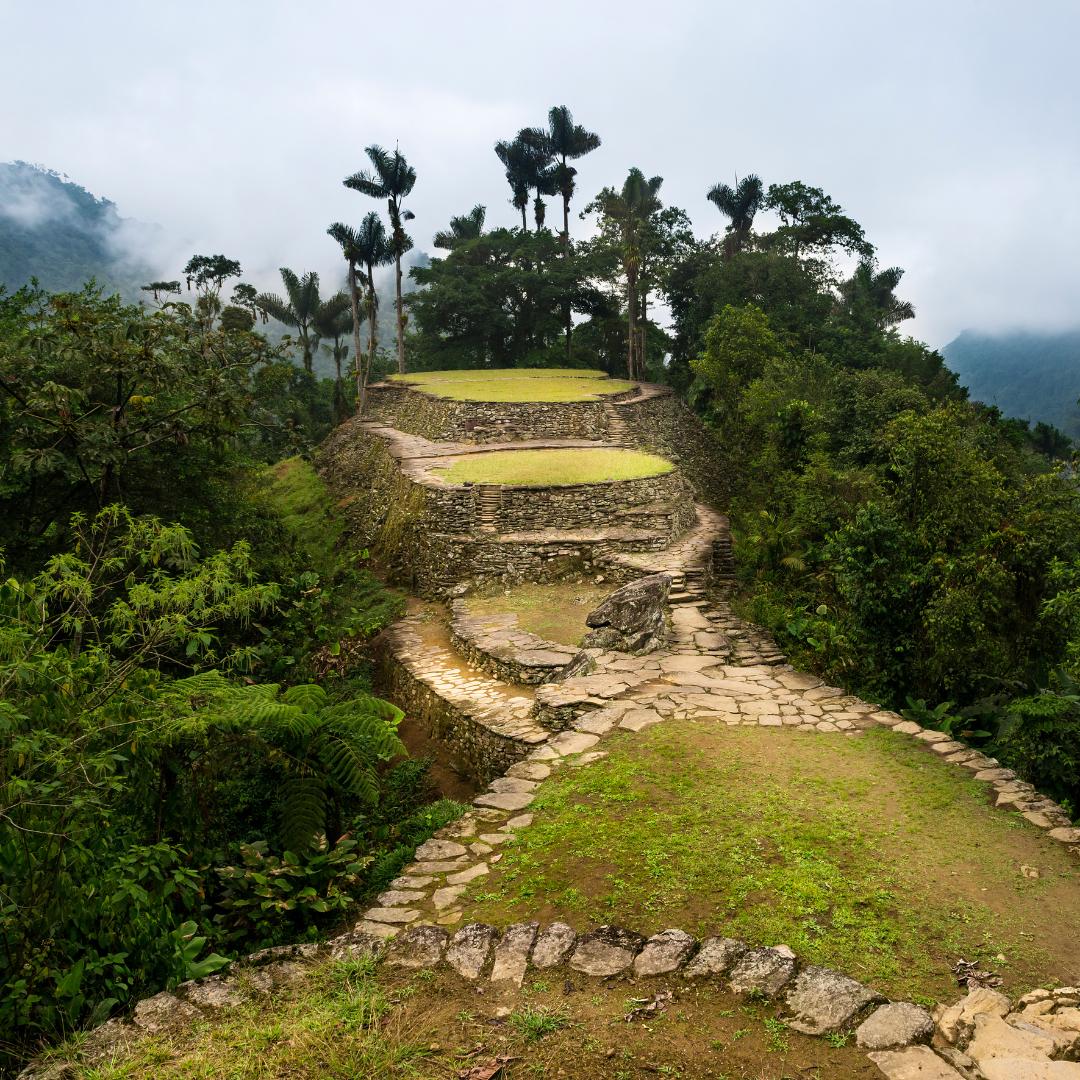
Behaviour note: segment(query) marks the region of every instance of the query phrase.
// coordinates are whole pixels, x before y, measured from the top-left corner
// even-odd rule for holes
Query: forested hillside
[[[10,1063],[155,991],[210,972],[257,947],[316,938],[394,879],[420,843],[464,809],[430,790],[427,759],[409,759],[400,736],[401,708],[375,695],[367,644],[405,605],[346,531],[311,459],[333,428],[366,409],[369,384],[391,370],[582,367],[669,386],[717,441],[724,514],[730,516],[738,580],[736,610],[769,630],[794,664],[983,749],[1074,812],[1080,800],[1080,500],[1068,440],[971,399],[940,354],[900,332],[914,311],[902,295],[902,275],[831,195],[801,179],[744,174],[734,186],[701,175],[699,202],[688,210],[665,203],[663,180],[629,162],[598,191],[580,191],[576,162],[601,141],[559,105],[475,165],[506,176],[508,206],[463,208],[434,239],[440,256],[410,266],[413,187],[440,180],[411,166],[404,150],[371,145],[343,185],[357,195],[350,221],[327,223],[326,249],[338,259],[345,287],[337,291],[281,253],[280,287],[258,290],[230,255],[196,254],[169,279],[139,281],[141,304],[101,289],[116,209],[57,177],[20,165],[6,167],[3,280],[21,287],[0,290],[0,727],[8,746],[1,762],[0,1041]],[[705,241],[694,235],[690,212],[716,231]],[[587,218],[586,240],[572,236],[572,214]]]
[[[997,406],[1008,416],[1053,424],[1075,440],[1080,438],[1080,329],[1053,334],[1030,332],[984,334],[969,330],[964,332],[942,349],[943,356],[975,399]]]
[[[137,249],[139,229],[121,219],[114,204],[105,198],[98,198],[73,181],[51,170],[17,161],[0,164],[0,283],[12,290],[26,284],[35,276],[42,287],[51,291],[77,290],[93,277],[100,285],[132,296],[146,278],[147,266]]]

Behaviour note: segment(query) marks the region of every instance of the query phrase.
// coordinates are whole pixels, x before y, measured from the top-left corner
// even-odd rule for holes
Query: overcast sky
[[[883,264],[906,268],[901,294],[915,304],[919,317],[904,328],[937,347],[965,328],[1059,327],[1080,324],[1080,2],[1076,0],[777,0],[643,3],[577,0],[536,5],[418,0],[391,5],[331,0],[231,0],[177,4],[0,0],[0,159],[44,163],[116,202],[122,215],[162,225],[161,259],[174,274],[192,251],[221,252],[243,261],[248,278],[267,285],[280,264],[337,278],[339,262],[325,226],[336,219],[354,221],[377,204],[341,187],[342,177],[365,166],[364,145],[399,143],[419,174],[411,204],[419,249],[455,214],[485,202],[490,223],[515,223],[493,142],[544,120],[549,105],[566,104],[604,143],[580,164],[578,209],[603,185],[620,182],[631,164],[665,178],[662,195],[688,211],[700,236],[717,231],[722,220],[703,195],[713,183],[756,171],[766,183],[799,179],[823,188],[862,223]]]

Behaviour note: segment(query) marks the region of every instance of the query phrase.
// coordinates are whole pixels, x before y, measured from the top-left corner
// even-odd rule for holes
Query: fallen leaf
[[[488,1063],[479,1064],[467,1069],[460,1070],[457,1074],[458,1080],[495,1080],[501,1073],[505,1066],[518,1059],[513,1057],[499,1055]]]

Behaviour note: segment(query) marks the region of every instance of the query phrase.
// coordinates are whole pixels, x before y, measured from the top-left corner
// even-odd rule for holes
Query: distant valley
[[[1080,408],[1076,405],[1080,394],[1080,332],[1079,328],[1054,334],[1024,331],[993,335],[966,330],[941,350],[949,367],[959,375],[961,383],[968,387],[972,398],[997,406],[1008,416],[1052,423],[1074,439],[1080,439]]]

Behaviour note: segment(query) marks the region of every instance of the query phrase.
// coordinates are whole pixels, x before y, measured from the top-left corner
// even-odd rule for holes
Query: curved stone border
[[[516,613],[478,614],[470,612],[467,600],[456,599],[451,602],[451,640],[455,648],[473,667],[505,682],[527,685],[536,685],[557,680],[569,670],[583,655],[580,648],[548,641],[520,628]]]
[[[80,1046],[80,1055],[95,1059],[120,1049],[139,1035],[165,1034],[227,1010],[247,1000],[297,983],[317,960],[374,957],[390,968],[426,971],[444,966],[469,982],[485,980],[496,989],[513,992],[521,988],[528,973],[557,970],[595,979],[712,981],[736,995],[777,1002],[780,1020],[795,1031],[812,1036],[852,1036],[888,1080],[1076,1080],[1080,1072],[1080,986],[1033,990],[1014,1002],[996,990],[977,987],[951,1006],[937,1005],[932,1013],[913,1002],[894,1001],[838,971],[802,962],[787,945],[757,946],[722,936],[700,940],[674,927],[648,937],[620,927],[601,926],[580,935],[568,924],[527,922],[510,925],[501,932],[493,926],[472,922],[453,931],[426,922],[399,932],[372,934],[363,924],[325,943],[264,949],[235,963],[229,972],[186,983],[138,1002],[127,1020],[113,1019],[91,1032]],[[68,1062],[31,1063],[18,1080],[58,1080],[68,1074]]]

